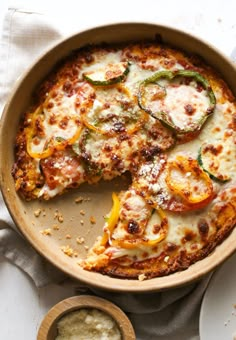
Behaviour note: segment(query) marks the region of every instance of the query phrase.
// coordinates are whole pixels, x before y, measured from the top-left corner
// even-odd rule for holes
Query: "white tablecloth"
[[[3,108],[6,97],[15,81],[28,66],[38,55],[63,36],[91,26],[113,22],[138,21],[156,22],[173,26],[189,31],[203,38],[229,55],[236,41],[236,31],[234,16],[236,5],[229,1],[227,6],[223,6],[223,1],[214,2],[200,1],[191,3],[187,1],[156,1],[152,0],[140,1],[120,1],[119,5],[104,0],[97,2],[80,3],[72,0],[62,4],[54,1],[48,3],[42,0],[40,4],[34,4],[29,1],[11,5],[11,10],[7,13],[3,33],[0,70],[1,74],[0,83],[0,104]],[[198,319],[201,299],[206,287],[209,277],[197,284],[163,293],[159,293],[136,297],[131,294],[117,294],[95,290],[88,291],[104,297],[116,303],[127,312],[134,325],[138,339],[142,340],[151,339],[193,339],[198,337]],[[3,203],[1,202],[0,220],[0,251],[7,258],[28,273],[37,286],[46,286],[49,290],[59,286],[58,301],[64,294],[66,296],[78,293],[78,285],[68,281],[66,286],[57,285],[63,275],[55,270],[36,254],[30,246],[13,231],[14,225]],[[18,333],[17,329],[9,331],[5,322],[6,315],[0,318],[1,333],[4,339],[12,340],[17,333],[19,339],[26,339]],[[31,332],[32,336],[27,339],[35,338],[36,330],[43,313],[39,313],[35,330]],[[19,279],[24,290],[24,280]],[[23,322],[25,317],[19,315]],[[55,303],[55,296],[51,304]],[[10,309],[7,315],[11,315]]]

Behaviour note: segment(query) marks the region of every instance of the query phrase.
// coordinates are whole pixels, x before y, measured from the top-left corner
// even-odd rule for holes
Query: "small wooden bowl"
[[[68,298],[60,302],[50,309],[44,318],[40,326],[37,337],[37,340],[54,340],[57,335],[57,324],[60,318],[64,316],[68,313],[78,310],[82,308],[93,308],[97,309],[106,313],[113,318],[116,322],[121,332],[122,340],[135,340],[136,338],[134,330],[132,325],[130,321],[124,312],[118,307],[114,304],[105,299],[94,296],[86,295],[81,295]]]

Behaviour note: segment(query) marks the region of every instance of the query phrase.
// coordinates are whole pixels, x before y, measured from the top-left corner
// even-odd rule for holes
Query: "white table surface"
[[[87,1],[87,4],[78,1],[82,7],[85,6],[87,11],[93,6],[92,15],[96,15],[96,23],[103,23],[104,19],[107,20],[109,15],[110,22],[117,19],[127,20],[148,21],[157,22],[172,25],[187,30],[204,39],[222,51],[229,56],[236,45],[236,0],[231,0],[209,1],[205,0],[191,1],[187,0],[169,1],[171,0],[157,1],[121,0],[123,9],[123,13],[111,9],[112,1],[107,1],[107,8],[104,1],[102,0],[102,8],[97,5],[101,2],[95,1]],[[32,281],[19,269],[0,256],[0,340],[32,340],[36,339],[37,330],[42,319],[51,306],[65,298],[74,295],[73,288],[67,287],[61,287],[57,285],[50,285],[40,289],[36,289]],[[60,17],[64,11],[63,2],[58,1],[40,1],[40,3],[27,0],[22,0],[17,3],[22,7],[39,8]],[[7,0],[0,0],[0,30],[2,26],[3,19],[8,7],[13,5]],[[94,24],[91,19],[88,23],[88,15],[80,16],[81,23],[81,27]],[[76,1],[67,1],[68,5],[75,6]],[[74,16],[77,13],[72,11]],[[100,13],[98,17],[96,13]]]

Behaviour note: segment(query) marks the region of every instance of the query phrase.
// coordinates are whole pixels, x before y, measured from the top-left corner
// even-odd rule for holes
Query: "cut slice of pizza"
[[[111,276],[129,278],[137,278],[141,280],[159,276],[167,275],[173,272],[188,268],[191,264],[203,258],[213,250],[218,243],[222,241],[236,223],[236,193],[234,183],[226,189],[221,191],[208,207],[207,211],[203,209],[190,213],[185,211],[184,215],[164,211],[160,208],[155,208],[136,192],[135,188],[131,186],[129,190],[118,195],[113,192],[113,205],[103,228],[103,236],[99,236],[93,247],[89,251],[85,260],[81,260],[79,264],[85,269],[100,272]]]

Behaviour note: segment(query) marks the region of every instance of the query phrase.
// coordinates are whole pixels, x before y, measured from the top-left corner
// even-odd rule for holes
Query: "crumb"
[[[51,230],[51,228],[46,229],[42,230],[39,232],[43,235],[50,236],[52,235]]]
[[[87,198],[85,198],[84,201],[86,202],[91,201],[91,198],[89,197]]]
[[[76,252],[74,252],[74,257],[78,257],[78,253]]]
[[[52,226],[53,230],[59,230],[60,229],[58,225],[56,224],[55,224]]]
[[[146,278],[145,274],[141,274],[138,276],[138,280],[141,281],[145,280]]]
[[[96,224],[96,220],[94,216],[90,216],[90,223],[92,224]]]
[[[34,215],[35,217],[39,217],[42,211],[40,210],[42,209],[38,209],[34,211]]]
[[[71,235],[69,234],[68,233],[65,237],[67,238],[65,239],[71,239]]]
[[[85,211],[84,210],[80,210],[80,214],[83,215],[85,215]]]
[[[86,245],[85,244],[84,248],[87,252],[89,249],[90,248]]]
[[[84,225],[84,221],[82,220],[80,220],[80,224],[83,225]]]
[[[46,211],[44,210],[42,214],[44,216],[46,216]]]
[[[58,215],[58,220],[61,224],[64,220],[64,219],[62,215],[61,215],[59,217]]]
[[[80,196],[78,197],[74,200],[76,204],[80,203],[84,200],[83,197]]]
[[[76,237],[76,242],[79,244],[83,244],[85,240],[84,239],[83,237],[78,237],[77,239]]]
[[[62,213],[60,213],[57,209],[56,212],[54,214],[54,219],[57,219],[61,224],[64,220]]]
[[[73,257],[74,253],[74,250],[68,245],[66,246],[62,246],[61,249],[64,253],[66,255],[70,257]]]
[[[7,188],[7,191],[10,192],[10,188]]]

